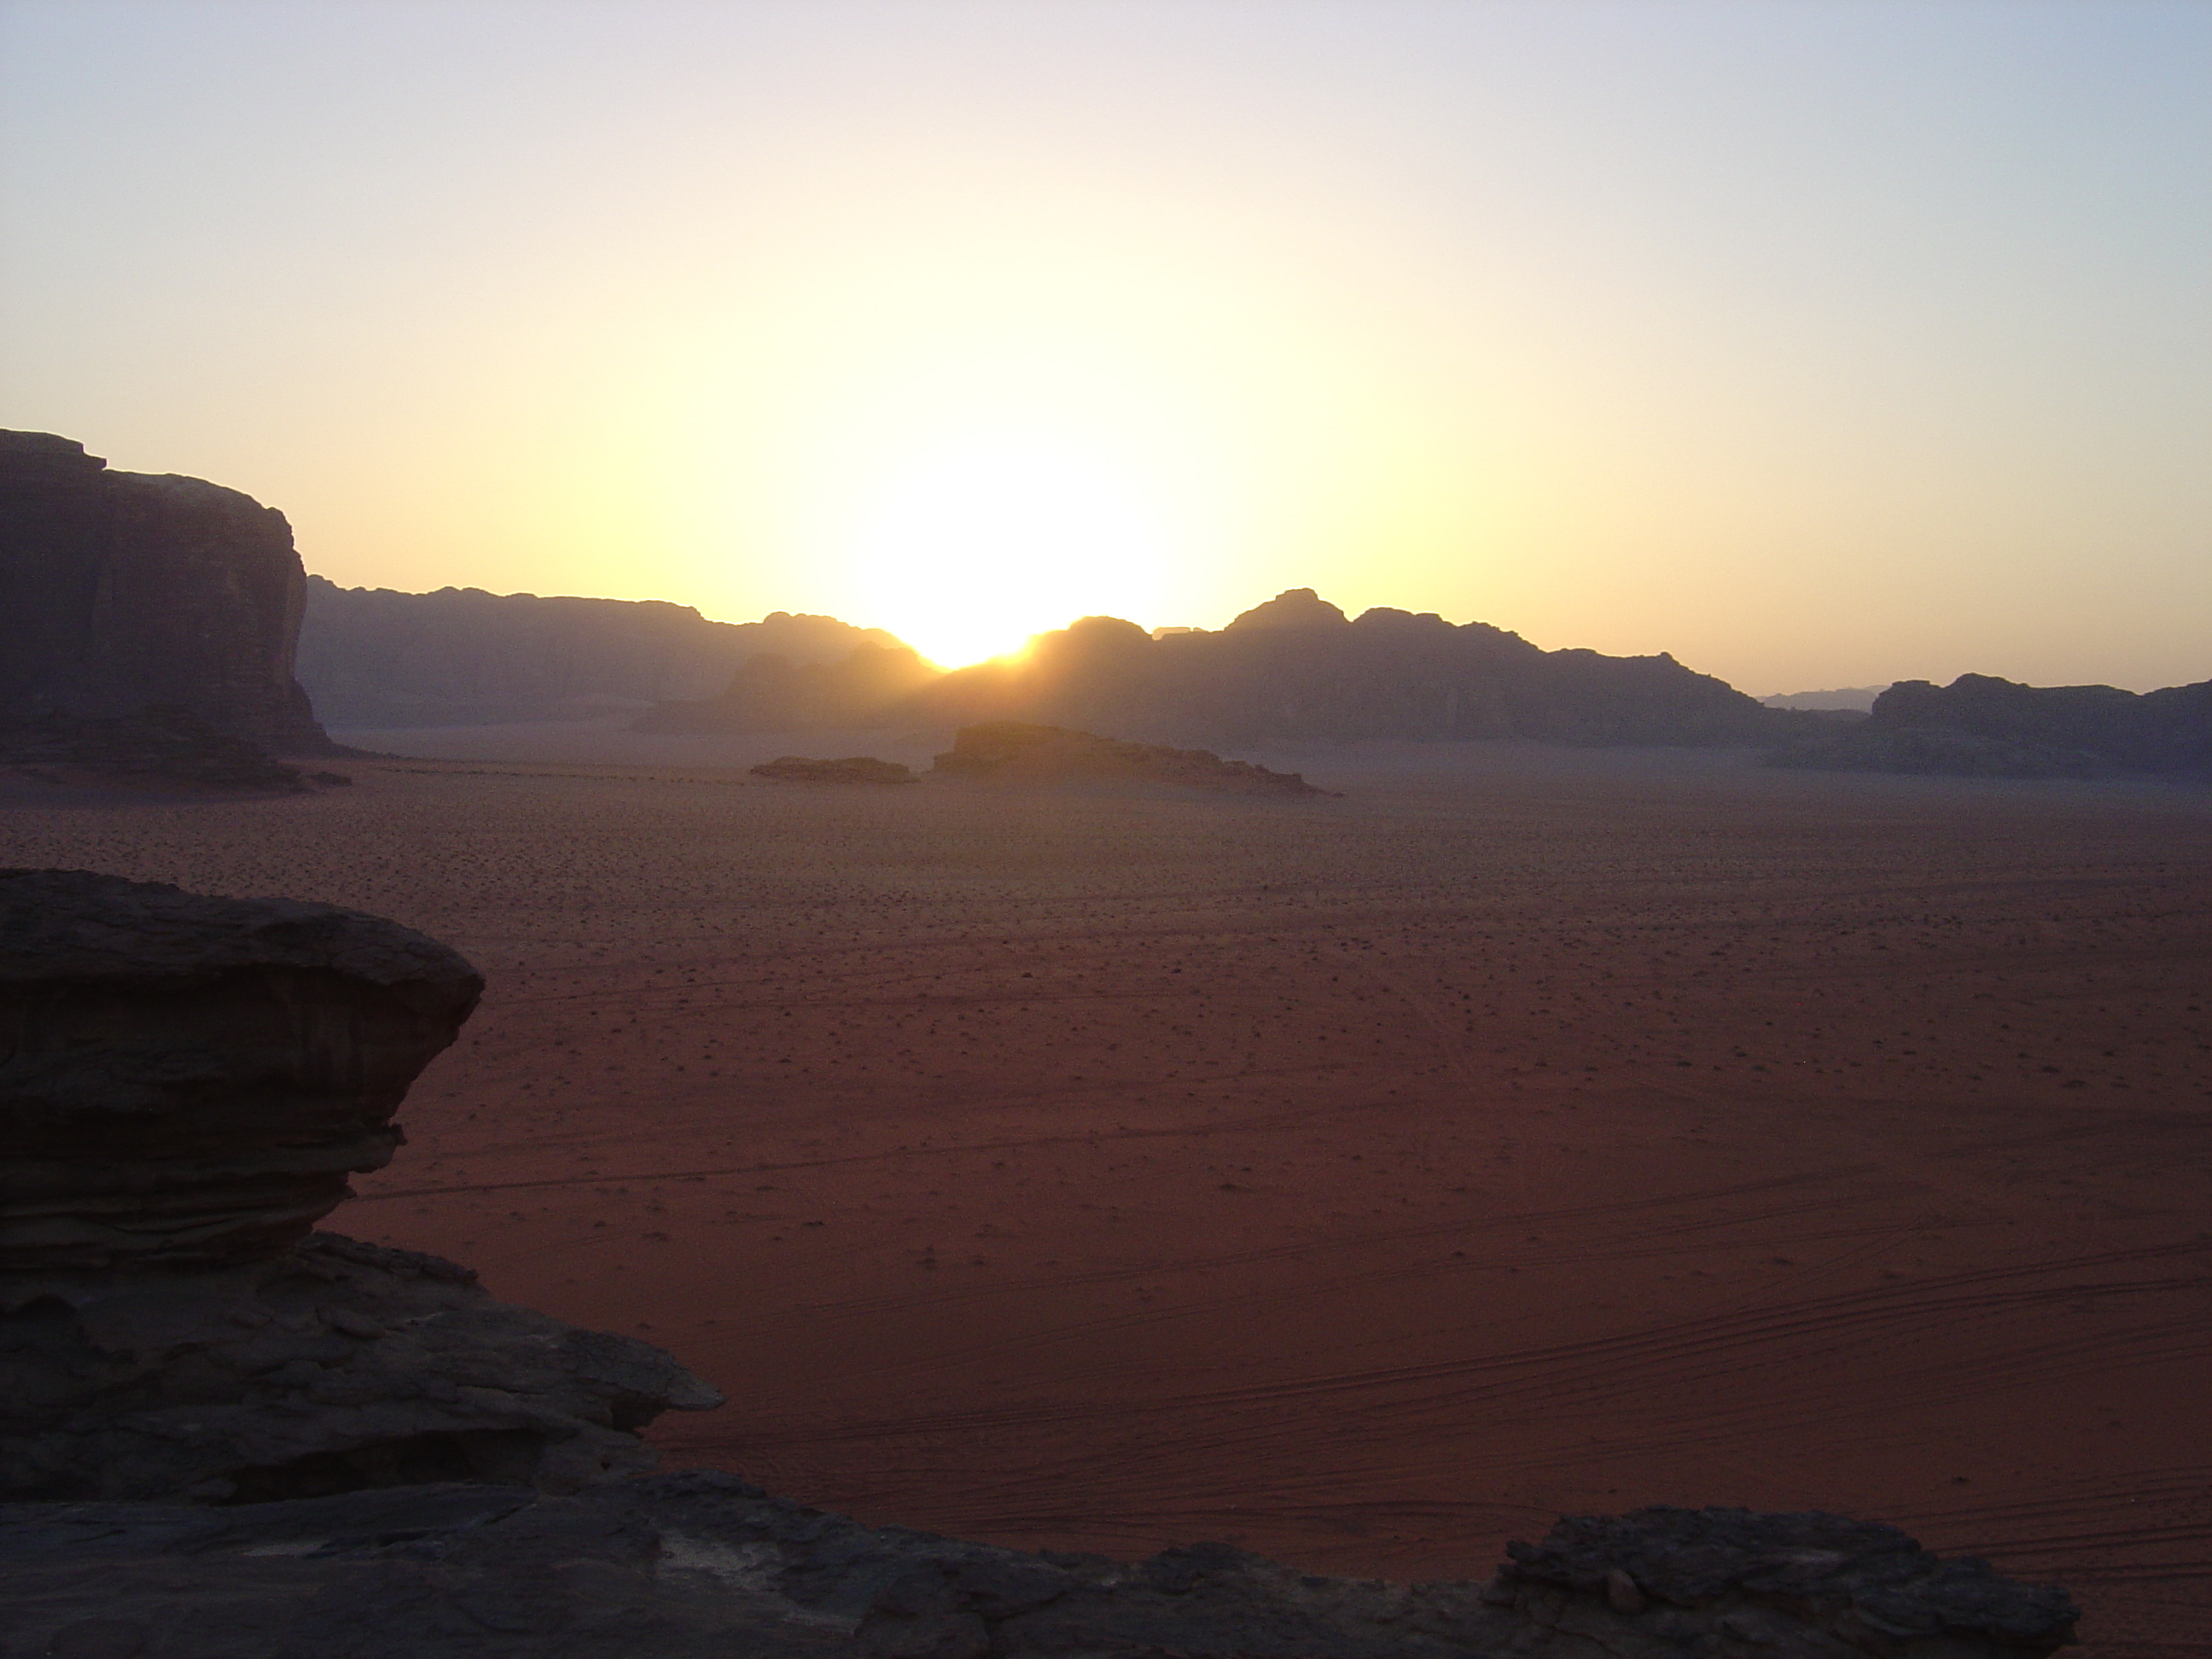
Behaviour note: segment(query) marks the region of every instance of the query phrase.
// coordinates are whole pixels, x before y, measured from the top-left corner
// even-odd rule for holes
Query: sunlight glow
[[[864,497],[853,559],[872,617],[939,664],[951,668],[1016,651],[1031,636],[1092,612],[1146,618],[1158,609],[1164,580],[1177,550],[1167,514],[1135,466],[1073,434],[1041,429],[974,429],[942,437],[888,471]]]

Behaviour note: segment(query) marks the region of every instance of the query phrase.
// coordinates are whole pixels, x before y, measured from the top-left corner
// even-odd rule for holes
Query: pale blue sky
[[[2212,4],[1542,2],[671,3],[2,2],[0,424],[64,431],[129,468],[207,475],[287,510],[310,567],[347,582],[670,597],[727,617],[811,608],[906,632],[945,654],[1091,609],[1208,626],[1283,586],[1499,623],[1546,644],[1674,653],[1756,692],[1968,672],[2146,686],[2212,675]]]

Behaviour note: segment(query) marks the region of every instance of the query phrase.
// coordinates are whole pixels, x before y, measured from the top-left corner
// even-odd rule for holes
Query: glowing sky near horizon
[[[1674,654],[1758,693],[1975,672],[2143,686],[2212,677],[2212,7],[2129,0],[820,0],[712,4],[658,0],[3,0],[0,21],[0,425],[64,432],[126,469],[208,476],[286,510],[310,568],[347,584],[670,598],[733,620],[799,609],[894,629],[945,661],[1001,648],[1085,611],[1209,627],[1286,586],[1512,627],[1541,644]]]

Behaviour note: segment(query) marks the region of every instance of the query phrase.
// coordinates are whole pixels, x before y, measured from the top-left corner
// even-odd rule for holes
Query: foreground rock
[[[333,752],[293,672],[307,580],[285,517],[241,493],[194,478],[111,472],[77,442],[46,433],[0,432],[0,728],[26,726],[57,715],[83,721],[138,721],[150,708],[181,709],[220,735],[279,754]]]
[[[635,1431],[668,1408],[708,1409],[721,1399],[659,1349],[496,1302],[476,1285],[474,1273],[446,1261],[319,1233],[271,1259],[202,1274],[30,1285],[17,1279],[0,1327],[0,1495],[55,1499],[179,1497],[211,1503],[257,1502],[434,1481],[470,1480],[565,1490],[649,1469],[656,1460]]]
[[[781,782],[876,785],[909,785],[916,781],[911,769],[903,764],[869,757],[854,757],[840,759],[817,759],[788,755],[750,768],[750,775]]]
[[[383,1166],[403,1139],[391,1115],[424,1065],[451,1042],[483,991],[481,975],[447,946],[386,921],[324,904],[212,898],[85,872],[0,872],[0,1496],[46,1498],[174,1497],[225,1503],[465,1478],[565,1490],[649,1468],[653,1458],[635,1431],[665,1408],[705,1409],[720,1398],[659,1350],[495,1303],[453,1263],[307,1231],[348,1194],[347,1174]]]
[[[390,1117],[421,1069],[453,1041],[482,993],[483,979],[457,952],[395,923],[334,907],[282,900],[223,900],[89,872],[0,871],[0,1283],[20,1275],[200,1268],[264,1259],[288,1248],[348,1194],[347,1174],[383,1167],[402,1138]]]
[[[1172,1549],[1134,1565],[1059,1552],[1034,1554],[854,1522],[777,1499],[735,1477],[696,1471],[590,1487],[568,1498],[457,1484],[227,1509],[105,1504],[0,1507],[0,1596],[16,1614],[20,1652],[208,1659],[313,1654],[331,1659],[451,1655],[662,1659],[730,1655],[868,1655],[887,1659],[959,1659],[1044,1655],[1160,1659],[2032,1659],[2069,1641],[2075,1612],[2061,1592],[2010,1585],[1976,1561],[1938,1562],[1895,1531],[1818,1516],[1660,1510],[1603,1521],[1570,1519],[1488,1580],[1404,1586],[1308,1576],[1220,1544]]]
[[[1125,742],[1060,727],[1001,720],[970,726],[957,732],[953,750],[936,756],[931,775],[958,780],[1040,785],[1073,782],[1111,782],[1164,784],[1224,793],[1285,796],[1320,796],[1330,793],[1306,783],[1300,774],[1279,773],[1249,763],[1224,760],[1210,751]]]

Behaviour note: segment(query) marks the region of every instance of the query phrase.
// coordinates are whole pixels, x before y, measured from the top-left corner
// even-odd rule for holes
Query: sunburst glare
[[[937,441],[887,471],[860,499],[854,560],[882,623],[939,664],[955,667],[1016,650],[1030,636],[1087,613],[1103,611],[1150,621],[1160,601],[1163,577],[1181,552],[1163,503],[1135,464],[1071,435],[1040,429],[971,430]]]

